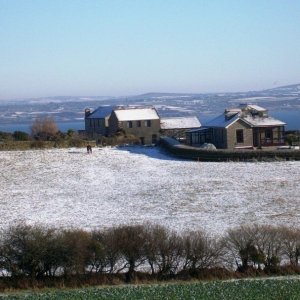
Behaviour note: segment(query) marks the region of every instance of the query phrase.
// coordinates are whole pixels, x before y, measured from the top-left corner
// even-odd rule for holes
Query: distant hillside
[[[278,87],[265,90],[262,92],[281,92],[296,93],[300,93],[300,82],[299,84],[295,84],[284,86],[282,86]]]

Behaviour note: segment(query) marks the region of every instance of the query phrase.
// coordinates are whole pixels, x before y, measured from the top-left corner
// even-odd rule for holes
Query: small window
[[[156,144],[157,142],[157,136],[158,135],[154,134],[152,136],[152,144]]]
[[[128,121],[127,123],[127,127],[130,128],[134,127],[133,126],[132,121]]]
[[[145,127],[151,127],[151,120],[146,120],[145,123]]]
[[[270,129],[266,129],[265,132],[265,138],[268,139],[272,139],[272,130]]]
[[[239,143],[244,143],[244,138],[243,129],[237,129],[236,132],[236,142]]]
[[[137,121],[137,127],[141,127],[141,121]]]

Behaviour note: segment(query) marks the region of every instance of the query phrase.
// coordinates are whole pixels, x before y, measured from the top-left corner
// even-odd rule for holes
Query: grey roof
[[[115,107],[116,106],[100,106],[90,114],[87,118],[100,119],[102,119],[106,117],[110,116],[110,115],[112,111]]]
[[[240,117],[238,113],[234,114],[236,115],[231,116],[231,118],[226,118],[226,116],[227,115],[223,114],[210,121],[203,125],[206,127],[219,127],[226,128],[238,120]]]
[[[205,131],[209,128],[206,127],[199,127],[201,128],[192,129],[186,132],[191,133]]]
[[[257,116],[253,117],[252,114],[248,115],[237,113],[230,118],[226,118],[226,114],[225,113],[221,115],[205,124],[206,127],[217,127],[226,128],[233,124],[235,122],[239,120],[243,121],[252,127],[261,127],[278,126],[282,126],[287,124],[283,122],[274,118],[267,116],[261,117]]]
[[[189,116],[185,117],[169,117],[161,118],[161,129],[180,129],[197,128],[201,126],[201,124],[199,120],[196,116]]]

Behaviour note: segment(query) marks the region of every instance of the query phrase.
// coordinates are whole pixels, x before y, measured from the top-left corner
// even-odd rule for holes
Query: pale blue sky
[[[300,1],[294,0],[122,0],[0,0],[0,99],[66,95],[130,95],[151,92],[187,92],[196,93],[257,90],[300,82]]]

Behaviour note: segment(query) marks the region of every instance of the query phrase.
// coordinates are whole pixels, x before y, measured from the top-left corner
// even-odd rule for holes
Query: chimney
[[[85,118],[87,118],[91,113],[90,109],[88,108],[86,108],[85,111]]]

